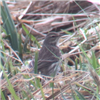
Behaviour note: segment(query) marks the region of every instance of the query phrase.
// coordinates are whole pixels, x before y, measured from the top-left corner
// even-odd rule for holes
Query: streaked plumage
[[[50,32],[52,33],[48,33],[45,39],[42,47],[40,51],[39,50],[38,63],[38,72],[42,73],[41,74],[50,76],[53,75],[54,76],[57,72],[59,68],[59,60],[61,59],[61,55],[59,47],[58,48],[57,43],[61,35],[60,34],[55,32]]]

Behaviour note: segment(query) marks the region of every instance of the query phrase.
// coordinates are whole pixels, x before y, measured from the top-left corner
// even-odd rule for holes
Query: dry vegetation
[[[15,68],[11,67],[10,71],[13,72],[6,75],[11,77],[9,77],[9,79],[16,93],[20,99],[27,100],[49,100],[54,98],[54,100],[74,100],[74,96],[76,100],[100,100],[100,76],[99,78],[100,72],[100,17],[99,19],[100,13],[100,5],[89,3],[91,2],[85,1],[75,1],[71,0],[69,1],[30,1],[10,2],[6,2],[10,11],[12,19],[13,19],[16,27],[19,34],[21,34],[22,43],[21,43],[23,51],[22,54],[22,61],[18,56],[18,54],[14,51],[10,45],[10,44],[6,38],[6,34],[2,31],[1,36],[2,34],[2,41],[4,45],[5,51],[1,48],[0,47],[0,51],[4,54],[6,58],[2,61],[4,67],[10,60]],[[29,69],[27,68],[28,64],[29,63],[26,62],[35,57],[35,51],[37,51],[41,48],[44,39],[46,35],[49,31],[53,31],[62,33],[63,35],[60,40],[59,44],[58,44],[62,52],[62,57],[63,59],[61,69],[62,67],[62,71],[56,76],[54,78],[41,75],[38,75],[33,73],[29,73]],[[6,99],[10,100],[10,98],[12,98],[11,100],[14,98],[10,95],[11,93],[7,87],[9,82],[5,79],[1,79],[1,88],[5,95]],[[36,41],[33,42],[31,38],[27,35],[25,31],[22,27],[22,24],[28,29],[29,33],[35,37],[40,45],[40,48],[37,45]],[[13,73],[16,68],[19,71],[15,75],[11,74]],[[96,62],[96,68],[94,68],[94,64],[90,64],[95,60]],[[0,19],[1,23],[2,26],[4,22]],[[5,72],[7,73],[7,68],[5,68]],[[16,61],[17,59],[17,63],[16,65]]]

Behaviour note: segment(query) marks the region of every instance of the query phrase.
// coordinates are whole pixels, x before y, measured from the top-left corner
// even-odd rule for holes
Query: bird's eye
[[[50,37],[55,38],[55,36],[52,36]]]

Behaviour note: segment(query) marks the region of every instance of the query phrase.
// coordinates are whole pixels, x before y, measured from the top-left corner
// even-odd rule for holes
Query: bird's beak
[[[64,35],[62,33],[58,33],[59,38],[60,37]]]

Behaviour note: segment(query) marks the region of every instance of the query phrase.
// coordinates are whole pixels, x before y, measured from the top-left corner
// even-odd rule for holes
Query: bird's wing
[[[58,61],[52,60],[38,60],[38,70],[39,70],[45,67],[45,68],[49,68],[47,67],[51,66],[52,63],[56,63]]]

